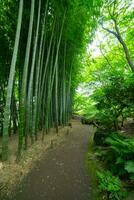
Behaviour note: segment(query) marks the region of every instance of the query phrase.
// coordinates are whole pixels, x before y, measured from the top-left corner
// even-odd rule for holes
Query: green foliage
[[[8,77],[9,73],[10,64],[12,51],[13,47],[13,44],[16,27],[17,11],[17,7],[16,1],[12,0],[1,0],[0,3],[0,82],[2,81],[4,82],[7,77]],[[3,66],[4,64],[4,68]],[[1,86],[1,82],[0,84]]]
[[[120,179],[117,177],[113,176],[111,172],[109,171],[104,171],[106,172],[102,171],[104,172],[97,171],[97,180],[98,178],[100,192],[103,193],[103,199],[120,200],[124,198],[126,194],[124,192],[122,189],[122,185]]]
[[[14,133],[19,133],[18,151],[20,156],[24,145],[27,149],[28,140],[31,139],[32,144],[37,138],[37,134],[38,130],[43,130],[43,138],[45,130],[47,132],[51,127],[55,126],[58,133],[58,125],[66,125],[72,113],[72,106],[75,89],[81,80],[80,76],[82,65],[82,57],[85,53],[87,43],[92,39],[95,30],[97,26],[97,20],[99,16],[103,0],[96,1],[91,0],[87,1],[82,0],[32,0],[28,1],[24,0],[24,5],[22,1],[13,0],[1,0],[0,3],[0,114],[0,134],[3,138],[3,155],[8,154],[8,137],[13,128]],[[21,32],[15,36],[18,12],[19,2],[21,2],[21,7],[23,11],[22,16],[22,20],[18,20],[18,25],[21,25]],[[12,54],[15,55],[14,65],[11,65]],[[15,41],[17,41],[19,45],[14,45]],[[5,112],[4,117],[3,114],[4,110],[9,112]],[[18,50],[13,54],[14,50]]]
[[[112,133],[114,134],[110,134],[105,140],[105,143],[108,145],[107,148],[100,148],[100,153],[99,157],[104,161],[105,161],[106,165],[113,173],[118,175],[122,177],[127,177],[131,179],[132,176],[133,178],[134,172],[134,164],[133,160],[134,156],[134,139],[128,138],[117,133]]]
[[[129,108],[129,115],[130,113],[130,107],[133,114],[134,105],[133,107],[134,95],[134,78],[133,74],[115,68],[110,71],[106,70],[104,74],[103,75],[103,79],[105,80],[104,84],[102,81],[100,84],[100,88],[97,89],[92,96],[93,99],[96,103],[97,101],[96,106],[99,111],[99,112],[98,116],[104,126],[106,126],[109,128],[113,128],[118,129],[118,121],[119,117],[123,116],[125,119],[125,114]]]
[[[74,98],[75,103],[74,106],[74,112],[85,117],[87,118],[85,119],[94,119],[95,115],[96,117],[97,110],[95,105],[93,101],[87,97],[79,94],[76,94]]]
[[[131,1],[119,0],[121,1],[105,1],[105,2],[101,11],[102,12],[99,20],[100,24],[96,33],[93,44],[89,45],[89,51],[87,57],[83,59],[83,65],[85,65],[85,69],[83,71],[84,81],[89,84],[89,90],[91,87],[91,83],[94,83],[94,93],[92,99],[96,104],[98,110],[96,118],[99,118],[103,126],[112,129],[119,129],[122,121],[129,116],[133,117],[134,105],[133,107],[134,95],[134,75],[130,70],[123,50],[115,37],[102,29],[102,22],[105,27],[112,31],[116,32],[113,20],[115,18],[117,21],[119,30],[129,50],[130,56],[133,59],[133,53],[134,49],[132,44],[133,42],[130,35],[133,31],[133,20],[132,20],[134,12],[133,11],[133,6]],[[93,55],[97,52],[99,52],[99,55]]]
[[[101,179],[101,186],[103,191],[107,191],[108,197],[109,199],[110,197],[108,193],[111,192],[111,198],[116,199],[123,199],[115,192],[117,185],[120,192],[120,185],[118,181],[113,178],[112,173],[125,179],[134,179],[134,139],[123,136],[123,134],[118,132],[122,130],[128,121],[128,118],[134,119],[134,77],[133,68],[128,61],[132,60],[132,65],[134,62],[134,40],[132,40],[134,33],[134,23],[133,18],[134,14],[132,1],[120,0],[116,0],[108,1],[104,1],[101,11],[101,15],[99,19],[99,25],[92,44],[88,48],[87,56],[83,58],[83,64],[85,67],[82,73],[83,78],[81,82],[84,82],[84,87],[80,86],[83,92],[79,92],[75,99],[79,113],[86,117],[86,119],[93,117],[98,124],[99,128],[95,134],[96,146],[99,145],[98,156],[103,160],[107,167],[111,172],[104,174],[99,174],[99,178]],[[129,55],[129,60],[125,51],[124,43]]]
[[[127,161],[125,164],[125,170],[129,173],[133,173],[134,176],[134,161]]]

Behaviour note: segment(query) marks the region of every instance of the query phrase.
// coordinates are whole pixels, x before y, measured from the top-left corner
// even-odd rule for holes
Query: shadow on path
[[[89,130],[89,126],[83,125],[79,122],[73,120],[73,127],[68,134],[63,142],[59,145],[47,151],[43,158],[37,163],[35,167],[23,181],[16,194],[11,200],[87,200],[91,199],[90,190],[91,192],[90,184],[90,180],[87,173],[85,165],[85,156],[88,146]]]

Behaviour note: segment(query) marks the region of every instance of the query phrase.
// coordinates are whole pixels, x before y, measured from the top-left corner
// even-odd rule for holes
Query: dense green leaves
[[[12,0],[1,0],[0,3],[0,86],[1,91],[0,96],[0,107],[1,111],[0,122],[0,133],[3,137],[3,158],[6,159],[8,155],[8,136],[17,132],[19,136],[18,149],[18,159],[21,154],[23,148],[27,148],[29,141],[33,142],[38,139],[38,131],[42,129],[42,138],[44,138],[44,134],[48,132],[51,127],[55,127],[58,133],[58,125],[66,125],[72,114],[72,106],[75,89],[80,81],[80,69],[82,66],[81,59],[86,49],[87,41],[91,40],[92,34],[97,26],[97,19],[100,13],[100,8],[102,5],[102,1],[91,1],[71,0],[67,1],[55,0],[34,0],[28,1],[24,0],[24,6],[22,20],[18,19],[18,27],[20,27],[22,21],[21,34],[15,34],[17,20],[17,16],[19,4],[22,0],[18,1]],[[14,65],[10,67],[12,55],[13,54]],[[17,47],[13,47],[14,41],[17,41]],[[9,75],[13,75],[10,79]],[[3,124],[5,128],[3,132]]]
[[[82,68],[81,73],[80,83],[76,91],[75,99],[74,112],[75,112],[84,116],[82,121],[90,125],[95,125],[97,129],[94,136],[94,144],[97,149],[98,146],[98,155],[103,162],[104,160],[104,168],[110,170],[111,172],[98,174],[98,178],[101,186],[102,196],[105,192],[104,198],[109,199],[123,199],[117,191],[115,193],[116,188],[116,184],[120,180],[115,178],[114,178],[112,174],[119,176],[126,179],[133,179],[134,165],[133,161],[134,157],[134,138],[133,131],[134,123],[133,125],[134,115],[134,66],[134,46],[132,38],[134,34],[134,9],[133,1],[119,0],[109,0],[104,2],[100,10],[100,16],[98,19],[98,25],[96,29],[94,29],[95,33],[91,43],[87,46],[87,55],[84,55],[81,62],[84,67]],[[118,187],[119,191],[122,188]]]
[[[134,162],[132,161],[127,161],[125,164],[125,170],[129,173],[134,173]]]
[[[124,198],[126,195],[124,191],[122,191],[122,185],[120,179],[117,177],[113,176],[111,172],[109,171],[102,172],[98,171],[97,172],[97,178],[99,182],[99,186],[100,192],[104,193],[103,195],[103,199],[107,199],[118,200],[124,199]]]

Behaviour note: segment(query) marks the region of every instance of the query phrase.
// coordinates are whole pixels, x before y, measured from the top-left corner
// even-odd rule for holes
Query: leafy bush
[[[134,161],[127,161],[125,164],[125,170],[129,173],[133,173],[134,176]]]
[[[93,101],[97,102],[95,103],[96,107],[98,110],[98,112],[96,112],[96,118],[100,120],[103,127],[108,128],[111,130],[116,130],[120,129],[123,121],[129,116],[134,117],[134,108],[133,104],[134,100],[134,75],[127,73],[129,74],[122,73],[122,70],[119,74],[118,72],[114,70],[115,71],[108,72],[108,76],[104,83],[103,81],[100,88],[96,89],[92,96]]]
[[[98,171],[97,172],[97,178],[99,182],[99,187],[100,191],[103,195],[103,199],[119,200],[123,199],[126,195],[126,194],[123,190],[121,182],[119,178],[112,175],[113,174],[109,171],[102,172]]]
[[[95,133],[94,136],[93,141],[94,139],[94,145],[97,146],[106,146],[105,140],[106,138],[110,133],[110,131],[106,129],[98,128]]]
[[[114,134],[110,134],[105,140],[105,143],[108,145],[106,149],[103,148],[102,152],[101,150],[101,155],[106,163],[107,167],[115,174],[119,175],[120,176],[123,178],[125,177],[126,178],[134,179],[134,139],[128,138],[117,133],[112,133]]]

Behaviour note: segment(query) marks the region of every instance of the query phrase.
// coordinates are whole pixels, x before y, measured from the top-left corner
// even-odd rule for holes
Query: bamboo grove
[[[99,14],[99,9],[101,5],[101,1],[63,0],[22,0],[18,1],[14,0],[2,0],[0,3],[0,85],[0,133],[2,140],[2,161],[7,160],[9,151],[8,148],[9,139],[12,134],[17,134],[18,138],[18,143],[17,158],[19,158],[23,149],[27,149],[29,140],[32,143],[38,139],[38,133],[40,129],[42,132],[42,139],[44,139],[44,135],[48,133],[51,127],[55,127],[58,133],[58,126],[65,126],[71,117],[72,109],[73,96],[78,79],[76,74],[78,73],[80,66],[79,61],[86,44],[86,38],[90,40],[96,25],[95,20]]]

